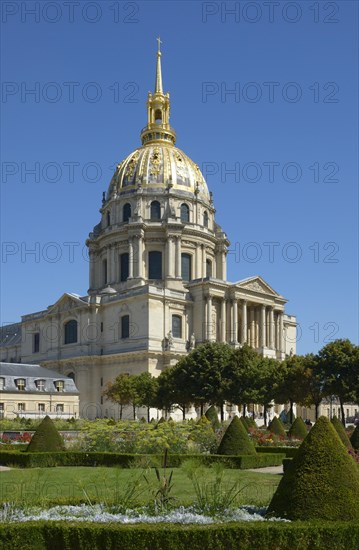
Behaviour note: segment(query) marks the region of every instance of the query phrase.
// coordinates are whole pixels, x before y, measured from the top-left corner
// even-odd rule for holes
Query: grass
[[[99,502],[114,503],[129,493],[129,487],[137,487],[132,495],[135,499],[137,505],[143,505],[151,499],[151,488],[144,478],[144,473],[156,486],[156,478],[154,470],[146,471],[141,468],[126,469],[102,467],[54,467],[56,468],[17,469],[0,472],[0,503],[11,502],[26,505],[39,505],[44,506],[58,503]],[[228,489],[236,483],[244,489],[240,494],[240,504],[250,504],[260,506],[268,504],[282,476],[239,470],[224,470],[223,482]],[[185,468],[173,468],[171,497],[175,497],[177,504],[186,506],[193,503],[196,498],[194,486],[187,473]],[[205,482],[215,480],[215,471],[211,468],[202,468],[200,474]]]

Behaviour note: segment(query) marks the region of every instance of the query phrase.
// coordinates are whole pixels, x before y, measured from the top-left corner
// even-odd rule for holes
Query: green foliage
[[[274,447],[256,446],[257,455],[259,453],[267,453],[271,454],[276,453],[285,454],[286,458],[287,457],[293,458],[296,454],[298,450],[298,448],[294,447]]]
[[[349,439],[343,425],[340,421],[335,415],[331,420],[331,422],[345,447],[349,449],[353,448],[352,447],[351,441]]]
[[[351,436],[350,439],[351,444],[354,450],[358,452],[359,450],[359,423],[358,423]]]
[[[275,416],[274,416],[267,429],[272,433],[277,435],[286,436],[286,433],[283,424],[279,418]]]
[[[226,430],[219,445],[217,453],[224,455],[246,455],[257,454],[253,443],[250,439],[242,423],[236,415],[234,417]]]
[[[61,451],[65,449],[64,443],[62,438],[50,417],[49,416],[45,416],[33,436],[31,441],[27,447],[26,452],[52,452]]]
[[[304,439],[307,435],[308,431],[306,426],[304,422],[301,417],[297,417],[290,428],[288,434],[290,437],[295,438]]]
[[[341,442],[333,426],[326,417],[320,417],[306,437],[288,467],[273,497],[268,509],[267,515],[283,517],[294,520],[306,520],[310,519],[329,520],[359,521],[359,471],[358,467]]]
[[[246,417],[242,416],[239,419],[243,426],[247,432],[249,431],[249,427],[247,421],[246,422]]]
[[[215,431],[219,430],[221,426],[218,416],[217,411],[214,405],[211,405],[207,410],[205,413],[206,418],[210,421],[213,429]]]
[[[121,548],[128,550],[148,549],[155,550],[204,550],[226,550],[231,549],[252,550],[256,548],[264,548],[280,550],[301,550],[305,549],[320,550],[331,548],[350,550],[359,547],[359,522],[352,523],[344,522],[301,522],[297,523],[259,522],[235,522],[226,524],[200,525],[136,524],[138,525],[77,523],[40,521],[14,524],[4,524],[0,526],[0,548],[15,550],[59,550],[65,548],[69,550],[99,550]]]

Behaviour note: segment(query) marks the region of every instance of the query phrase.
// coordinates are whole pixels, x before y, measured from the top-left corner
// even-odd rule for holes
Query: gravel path
[[[247,471],[250,471],[260,473],[279,474],[283,474],[283,466],[277,466],[273,467],[268,467],[252,469],[248,469]]]

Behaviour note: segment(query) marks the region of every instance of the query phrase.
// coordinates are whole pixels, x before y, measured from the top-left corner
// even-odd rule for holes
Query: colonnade
[[[285,352],[284,337],[284,313],[282,309],[277,309],[273,306],[249,301],[245,299],[234,299],[228,300],[224,298],[219,298],[208,295],[205,300],[204,323],[204,339],[211,341],[229,342],[234,345],[247,343],[254,348],[266,348],[276,350],[280,352]]]

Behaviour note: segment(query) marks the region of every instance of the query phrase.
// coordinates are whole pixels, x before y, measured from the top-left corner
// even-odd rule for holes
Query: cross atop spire
[[[155,85],[155,93],[159,93],[163,94],[162,80],[161,59],[161,55],[160,46],[162,42],[158,36],[157,40],[158,44],[157,59],[156,78]]]

